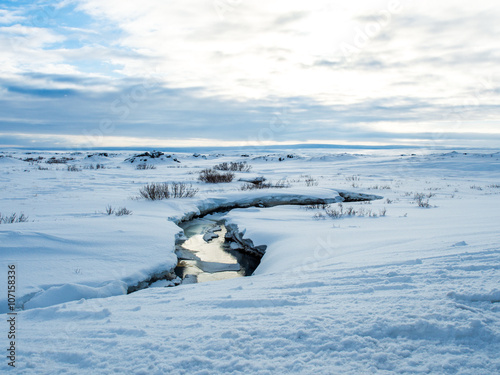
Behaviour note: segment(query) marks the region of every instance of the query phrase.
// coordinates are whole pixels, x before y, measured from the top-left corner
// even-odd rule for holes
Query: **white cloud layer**
[[[500,52],[497,47],[496,36],[500,33],[499,11],[492,2],[459,2],[367,1],[348,6],[326,1],[287,1],[281,0],[253,2],[235,1],[173,1],[149,0],[125,3],[119,1],[83,0],[80,7],[95,17],[103,17],[119,26],[126,34],[117,42],[122,46],[150,57],[151,63],[123,64],[122,73],[132,76],[144,74],[153,65],[164,73],[166,81],[174,87],[205,87],[207,93],[243,99],[267,98],[270,94],[282,97],[307,96],[332,105],[356,103],[367,98],[392,96],[430,99],[445,102],[467,94],[477,86],[477,80],[486,72],[495,71]]]
[[[12,93],[50,98],[50,103],[58,104],[57,94],[74,94],[90,106],[92,97],[97,98],[86,119],[80,119],[80,129],[99,126],[95,122],[108,115],[113,102],[131,90],[128,82],[140,82],[153,75],[159,84],[146,102],[148,111],[132,111],[145,123],[155,124],[155,131],[193,138],[190,129],[203,138],[211,138],[208,129],[228,107],[234,108],[233,115],[241,117],[234,124],[249,123],[240,133],[232,131],[230,141],[241,141],[265,129],[279,106],[289,107],[288,129],[273,140],[284,142],[323,139],[327,141],[351,142],[358,137],[359,143],[376,141],[384,144],[383,133],[393,143],[393,134],[426,134],[433,131],[456,133],[498,134],[500,124],[499,71],[500,51],[497,40],[500,33],[500,9],[494,1],[422,1],[400,0],[343,2],[322,0],[301,1],[297,0],[246,1],[240,0],[143,0],[137,3],[114,0],[76,0],[55,3],[49,12],[46,8],[4,10],[0,12],[0,47],[4,52],[0,58],[0,84],[7,88],[0,92],[0,97],[9,102]],[[164,112],[165,100],[174,101],[168,90],[190,90],[182,99],[192,103],[180,105],[187,127],[175,126],[181,121],[182,113],[174,121]],[[22,20],[39,13],[47,14],[43,27]],[[20,116],[14,103],[2,122]],[[117,136],[134,136],[117,124]],[[133,123],[135,116],[128,116],[119,123]],[[232,122],[225,118],[225,127]],[[47,116],[46,123],[55,120]],[[67,103],[76,106],[77,100]],[[61,75],[74,78],[61,79]]]

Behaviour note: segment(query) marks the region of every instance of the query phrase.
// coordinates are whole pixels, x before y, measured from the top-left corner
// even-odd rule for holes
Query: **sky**
[[[500,8],[495,1],[429,0],[343,1],[321,0],[143,0],[139,1],[97,0],[22,1],[0,1],[0,147],[51,148],[245,146],[302,144],[448,146],[498,147],[500,143]]]

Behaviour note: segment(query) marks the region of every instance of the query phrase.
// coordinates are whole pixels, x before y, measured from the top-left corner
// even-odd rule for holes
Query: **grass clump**
[[[431,193],[427,194],[421,193],[415,193],[414,196],[415,202],[417,203],[418,207],[425,208],[430,208],[431,206],[428,199],[435,195]]]
[[[30,157],[26,157],[28,158],[22,159],[22,160],[26,162],[29,162],[30,164],[39,163],[44,159],[42,156],[40,156],[36,158]]]
[[[137,170],[143,170],[156,169],[156,167],[155,165],[147,164],[138,164],[136,167]]]
[[[305,182],[306,186],[310,187],[311,186],[316,186],[318,185],[318,181],[311,176],[309,175],[307,175],[305,179]]]
[[[9,224],[14,223],[27,222],[28,220],[28,216],[27,216],[22,213],[19,216],[15,213],[14,213],[9,216],[3,216],[0,212],[0,224]]]
[[[352,176],[348,176],[344,179],[349,182],[352,181],[360,181],[360,177],[358,175],[354,175]]]
[[[68,171],[75,172],[82,171],[79,168],[74,165],[68,165],[67,168]]]
[[[370,187],[367,189],[382,190],[391,190],[391,187],[388,185],[375,185]]]
[[[246,162],[234,162],[226,163],[228,162],[223,162],[213,167],[214,170],[223,171],[244,172],[249,172],[252,168],[253,167]]]
[[[47,164],[65,164],[69,161],[75,160],[73,159],[75,158],[70,158],[64,157],[56,158],[55,156],[53,157],[52,157],[47,160],[46,161]]]
[[[386,216],[387,211],[385,207],[383,209],[379,210],[378,214],[374,212],[370,209],[366,209],[362,207],[358,208],[351,206],[344,208],[343,204],[339,203],[338,208],[334,208],[330,205],[310,205],[311,209],[318,208],[322,208],[324,212],[317,212],[313,217],[316,219],[324,219],[327,217],[335,219],[338,219],[346,217],[382,217]]]
[[[193,197],[198,193],[198,189],[192,187],[192,185],[180,182],[181,183],[151,183],[146,185],[140,189],[140,196],[148,200],[159,200],[173,198],[188,198]]]
[[[131,215],[132,213],[132,211],[127,209],[128,208],[123,207],[116,210],[110,205],[108,205],[105,210],[105,214],[109,215],[113,215],[114,214],[117,216]]]
[[[91,164],[89,165],[85,165],[84,168],[85,169],[93,170],[98,169],[105,169],[105,166],[103,164],[99,164],[93,165],[95,164]]]
[[[200,171],[198,180],[208,183],[228,183],[233,181],[235,174],[231,172],[220,172],[214,169],[205,169],[201,171]]]
[[[122,207],[115,211],[115,215],[118,216],[131,215],[132,213],[132,211],[127,209],[128,208]]]

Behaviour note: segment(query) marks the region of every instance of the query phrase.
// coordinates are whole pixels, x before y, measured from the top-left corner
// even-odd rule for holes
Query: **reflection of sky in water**
[[[245,275],[245,269],[240,266],[241,256],[235,256],[234,251],[228,251],[223,246],[225,240],[226,228],[214,219],[201,218],[203,219],[196,219],[188,223],[181,225],[188,239],[182,246],[190,252],[183,252],[180,257],[193,259],[191,260],[181,260],[175,272],[184,279],[188,275],[196,275],[197,281],[200,282],[220,280],[238,277]],[[219,236],[206,243],[202,236],[211,228],[217,225],[221,227],[220,231],[215,232]],[[194,278],[189,276],[184,280],[194,282]]]
[[[222,231],[214,232],[220,236],[207,243],[203,238],[203,234],[199,234],[190,237],[182,246],[186,249],[193,251],[197,257],[206,262],[212,262],[229,263],[233,264],[237,263],[237,259],[233,255],[223,250],[222,245],[224,242],[224,238],[226,231],[225,227],[222,225]],[[213,225],[213,223],[205,224],[204,223],[200,225],[195,225],[195,229],[198,233],[201,231],[203,233]]]

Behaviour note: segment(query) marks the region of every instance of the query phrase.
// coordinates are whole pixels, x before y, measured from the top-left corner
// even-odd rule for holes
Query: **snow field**
[[[293,373],[304,374],[496,374],[500,372],[500,305],[500,243],[499,222],[500,178],[499,155],[491,152],[462,153],[436,152],[403,156],[390,152],[347,154],[295,149],[296,157],[279,162],[279,155],[245,158],[254,168],[246,175],[263,175],[275,181],[287,177],[293,188],[308,193],[325,189],[341,189],[384,196],[380,201],[344,204],[378,213],[386,207],[385,217],[314,218],[322,208],[286,207],[234,209],[226,215],[228,221],[237,224],[256,245],[267,244],[267,250],[255,276],[172,288],[151,288],[124,296],[122,286],[135,275],[145,275],[169,263],[177,227],[166,218],[193,212],[204,202],[238,196],[240,183],[209,185],[196,182],[196,171],[223,161],[243,160],[238,155],[208,156],[206,160],[177,154],[183,168],[171,168],[171,161],[156,162],[157,170],[138,170],[122,161],[128,156],[123,153],[104,161],[106,170],[46,171],[14,159],[2,162],[0,178],[6,187],[1,194],[2,213],[23,211],[35,222],[0,225],[2,264],[15,259],[21,271],[34,258],[33,275],[20,273],[19,280],[34,289],[50,286],[41,305],[33,298],[27,309],[19,314],[18,373],[147,374]],[[194,199],[151,202],[130,199],[146,182],[189,181],[201,189]],[[100,214],[107,204],[132,209],[133,215],[118,217]],[[416,206],[415,193],[429,194],[430,209]],[[60,301],[60,295],[70,295],[73,302]],[[60,177],[46,177],[55,172]]]

